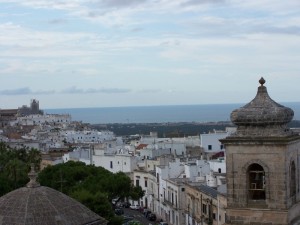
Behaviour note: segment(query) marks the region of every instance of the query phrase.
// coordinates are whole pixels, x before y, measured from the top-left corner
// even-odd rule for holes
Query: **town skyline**
[[[259,85],[259,78],[264,76],[270,96],[280,102],[299,102],[298,94],[299,75],[300,41],[299,37],[300,3],[294,0],[284,2],[277,0],[242,2],[234,0],[225,1],[221,0],[211,1],[179,0],[175,2],[164,0],[151,1],[141,0],[107,1],[103,0],[73,1],[37,0],[19,1],[0,0],[1,53],[0,78],[2,85],[0,89],[0,108],[16,108],[28,103],[30,99],[38,99],[42,104],[42,109],[53,108],[105,107],[136,106],[211,104],[230,103],[243,103],[255,97],[256,91],[252,88]]]

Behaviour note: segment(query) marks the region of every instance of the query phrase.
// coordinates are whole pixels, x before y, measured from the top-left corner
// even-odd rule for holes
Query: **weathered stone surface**
[[[11,192],[5,195],[0,198],[0,225],[73,225],[78,225],[89,224],[98,225],[107,224],[107,221],[95,213],[90,210],[80,203],[64,194],[53,189],[41,186],[33,188],[24,187]]]
[[[286,124],[292,120],[294,113],[292,109],[283,106],[277,103],[270,98],[267,91],[267,87],[263,86],[264,82],[263,77],[260,81],[261,85],[258,89],[256,97],[249,103],[242,107],[233,111],[231,114],[231,121],[238,126],[236,136],[271,136],[286,135],[292,133],[286,128]]]
[[[227,204],[227,224],[254,225],[294,225],[299,224],[300,218],[300,193],[298,173],[300,165],[300,136],[292,133],[286,125],[293,117],[293,111],[273,101],[269,96],[265,87],[263,85],[265,80],[260,80],[261,85],[256,96],[250,103],[239,109],[233,111],[231,115],[232,122],[238,126],[235,134],[220,141],[226,146],[226,152]],[[263,174],[263,185],[264,197],[257,199],[252,198],[249,194],[251,190],[250,175],[249,171],[252,165],[259,165]],[[291,165],[294,165],[295,170],[294,175],[292,175]],[[292,189],[296,186],[298,189]]]

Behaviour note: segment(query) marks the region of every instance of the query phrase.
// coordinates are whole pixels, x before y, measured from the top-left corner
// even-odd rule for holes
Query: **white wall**
[[[67,130],[69,131],[64,131],[63,133],[67,142],[72,143],[99,143],[115,139],[113,132],[107,131],[103,131],[101,132],[93,130],[91,131],[79,131]]]
[[[221,172],[222,173],[226,173],[226,165],[225,160],[220,160],[222,161],[217,160],[213,160],[208,162],[210,165],[211,170],[217,173],[218,173],[220,168]]]
[[[223,139],[228,136],[228,133],[224,132],[218,133],[220,132],[214,132],[216,133],[201,134],[200,136],[200,140],[201,146],[207,154],[208,153],[215,153],[226,150],[224,148],[224,147],[219,140],[222,139]],[[210,149],[209,150],[209,145],[212,148]]]
[[[62,124],[71,122],[71,116],[66,114],[67,115],[48,114],[43,115],[35,114],[34,115],[30,115],[22,117],[18,117],[15,121],[10,122],[11,126],[13,126],[17,124],[22,125],[38,125],[48,123]]]
[[[121,171],[125,173],[127,173],[131,172],[135,169],[137,168],[137,161],[136,157],[129,155],[121,155],[116,154],[118,155],[93,155],[92,158],[92,162],[95,166],[99,166],[103,167],[108,170],[114,173]]]
[[[197,181],[195,180],[199,177],[203,177],[208,174],[210,173],[210,166],[208,162],[204,160],[198,160],[194,163],[189,163],[185,165],[185,173],[187,178],[192,181]]]

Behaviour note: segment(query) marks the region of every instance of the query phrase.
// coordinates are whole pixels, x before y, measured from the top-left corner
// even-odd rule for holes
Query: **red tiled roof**
[[[140,150],[148,146],[146,145],[148,144],[141,144],[137,146],[136,149],[136,150]]]

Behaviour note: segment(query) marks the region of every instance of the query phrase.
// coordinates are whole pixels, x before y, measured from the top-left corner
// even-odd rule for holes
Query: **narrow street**
[[[135,220],[139,221],[140,222],[144,225],[148,225],[150,224],[154,225],[159,223],[156,221],[150,221],[146,218],[144,217],[143,213],[137,210],[133,210],[129,208],[124,208],[124,215],[128,216],[132,216],[134,219]]]

